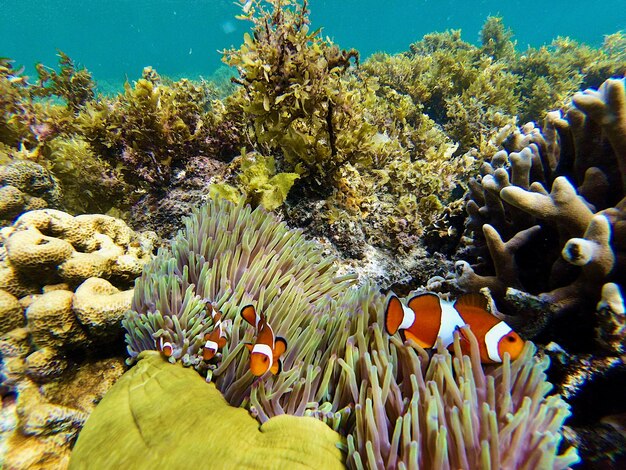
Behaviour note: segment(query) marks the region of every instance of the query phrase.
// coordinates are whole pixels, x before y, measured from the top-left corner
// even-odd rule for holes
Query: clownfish
[[[221,319],[221,313],[213,308],[212,309],[212,316],[214,327],[210,333],[205,334],[204,340],[206,341],[203,347],[202,356],[205,361],[208,361],[214,357],[218,350],[225,346],[226,342],[226,334],[223,327]]]
[[[505,323],[487,311],[487,299],[479,294],[467,294],[460,297],[454,302],[445,301],[433,293],[424,293],[412,297],[405,307],[397,296],[393,295],[389,298],[385,312],[385,327],[388,334],[392,335],[399,331],[404,341],[411,339],[424,348],[431,348],[435,346],[437,339],[441,338],[444,347],[449,347],[453,342],[455,332],[464,326],[468,324],[479,343],[481,363],[501,363],[505,352],[508,352],[512,360],[519,356],[525,344],[522,338]],[[469,342],[465,337],[461,344],[463,352],[469,352]]]
[[[174,350],[173,345],[169,342],[164,342],[162,337],[159,338],[158,348],[164,355],[167,359],[173,355]]]
[[[287,343],[285,339],[281,337],[275,337],[274,332],[264,316],[257,313],[253,305],[247,305],[241,309],[241,315],[245,321],[256,328],[257,332],[256,342],[254,344],[246,343],[246,346],[250,352],[250,370],[254,376],[261,376],[269,370],[272,374],[277,375],[282,371],[282,361],[280,358],[287,348]]]

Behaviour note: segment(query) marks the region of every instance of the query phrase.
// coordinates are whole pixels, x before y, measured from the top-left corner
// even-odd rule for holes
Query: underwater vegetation
[[[240,18],[251,25],[240,47],[223,51],[223,60],[236,74],[231,85],[219,89],[209,82],[169,81],[149,67],[118,96],[96,96],[89,73],[60,51],[59,71],[39,65],[37,81],[31,82],[4,59],[0,73],[1,90],[0,157],[5,162],[25,159],[39,164],[58,181],[63,197],[49,206],[75,212],[126,213],[140,200],[145,205],[135,213],[162,213],[145,197],[161,197],[175,188],[182,188],[201,171],[213,171],[194,183],[198,190],[284,212],[290,219],[315,233],[329,237],[346,255],[361,259],[368,244],[405,256],[413,252],[426,231],[458,239],[459,231],[450,220],[461,217],[461,196],[476,165],[496,152],[505,137],[501,127],[528,119],[541,120],[548,111],[562,107],[573,92],[586,86],[598,86],[607,76],[624,73],[624,37],[620,32],[607,37],[601,49],[594,49],[560,37],[547,47],[519,51],[500,18],[489,18],[481,31],[481,47],[462,41],[459,30],[429,34],[401,55],[376,54],[361,64],[356,50],[344,51],[310,26],[308,3],[295,0],[247,2]],[[225,168],[196,163],[204,157],[227,163]],[[175,227],[175,222],[166,220],[151,224]],[[165,213],[176,203],[163,201]],[[182,210],[173,215],[180,222]]]
[[[462,353],[458,335],[451,353],[439,345],[432,358],[421,347],[389,337],[382,328],[385,296],[371,283],[356,288],[354,276],[338,277],[331,258],[324,256],[320,248],[261,209],[214,199],[187,219],[185,229],[149,263],[137,282],[131,309],[123,321],[130,360],[139,362],[128,379],[119,381],[119,388],[138,374],[158,380],[154,385],[141,379],[129,392],[121,391],[106,397],[81,434],[70,467],[109,462],[149,468],[147,455],[161,455],[171,443],[155,436],[146,446],[123,446],[124,453],[108,452],[102,446],[111,446],[111,426],[135,427],[157,429],[162,417],[151,402],[158,392],[169,405],[168,412],[177,416],[175,427],[189,428],[199,423],[196,408],[188,408],[197,387],[195,374],[170,371],[163,366],[167,361],[192,367],[207,378],[231,405],[232,420],[241,413],[237,407],[247,408],[265,427],[284,414],[318,419],[346,438],[341,457],[350,468],[407,468],[418,464],[419,468],[484,468],[565,468],[578,460],[575,450],[559,451],[560,427],[569,413],[566,403],[556,395],[548,396],[551,386],[544,377],[548,359],[535,357],[535,347],[529,342],[514,362],[506,354],[502,367],[481,366],[478,341],[470,331],[465,332],[471,344],[468,355]],[[265,316],[276,334],[287,339],[282,371],[255,378],[250,369],[246,344],[252,340],[251,326],[239,314],[241,307],[252,304]],[[219,310],[228,341],[208,362],[203,359],[203,346],[214,325],[212,309]],[[223,437],[207,440],[206,433],[191,433],[186,437],[197,445],[194,459],[208,458]],[[177,387],[159,385],[175,372],[182,381]],[[221,395],[210,398],[207,391],[196,397],[221,403]],[[183,394],[190,387],[188,400],[171,400],[167,397]],[[144,351],[161,351],[160,357]],[[290,452],[287,443],[281,452]]]

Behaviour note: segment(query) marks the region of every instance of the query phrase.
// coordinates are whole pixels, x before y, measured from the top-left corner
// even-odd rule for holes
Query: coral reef
[[[558,112],[548,114],[543,132],[529,124],[508,139],[509,151],[500,151],[480,169],[482,176],[471,183],[472,191],[467,206],[469,215],[468,228],[478,242],[472,250],[478,255],[491,260],[494,274],[484,275],[464,261],[457,263],[458,283],[463,289],[474,291],[486,286],[492,292],[501,311],[518,317],[518,323],[524,323],[528,334],[537,335],[549,325],[554,318],[575,316],[581,321],[572,326],[579,334],[566,329],[564,341],[577,342],[582,334],[588,333],[593,310],[599,301],[603,285],[612,281],[624,286],[623,208],[625,192],[622,188],[624,151],[623,138],[626,133],[626,96],[624,80],[608,79],[599,90],[573,96],[574,105],[563,119]],[[533,258],[522,258],[522,253],[532,253]],[[544,291],[545,286],[550,286],[551,291]]]
[[[382,325],[385,297],[371,284],[351,288],[353,277],[337,278],[332,258],[323,258],[320,250],[266,212],[215,199],[193,215],[168,249],[162,249],[137,282],[132,308],[123,321],[131,361],[140,358],[143,350],[159,350],[166,341],[172,348],[163,354],[172,362],[194,367],[212,381],[231,405],[247,407],[262,423],[270,423],[275,416],[285,414],[318,418],[348,438],[348,465],[353,468],[405,464],[417,461],[425,468],[441,468],[444,463],[479,468],[481,462],[491,461],[494,467],[511,468],[524,464],[551,465],[558,469],[578,461],[574,449],[559,455],[560,428],[568,413],[566,404],[557,396],[545,397],[551,388],[544,378],[548,359],[537,360],[531,344],[517,361],[483,371],[475,338],[470,356],[462,356],[458,339],[453,357],[441,347],[431,360],[423,349],[391,339],[378,325]],[[251,340],[251,333],[239,315],[240,308],[251,303],[264,312],[275,333],[285,338],[289,346],[283,357],[283,371],[276,376],[269,374],[256,380],[250,371],[243,342]],[[207,304],[223,313],[228,343],[208,363],[202,360],[203,341],[213,327]],[[445,413],[440,409],[446,402],[453,406]],[[417,409],[428,409],[428,421]]]
[[[70,451],[76,440],[78,433],[95,406],[121,375],[124,371],[123,361],[118,359],[98,359],[75,366],[60,379],[49,381],[42,385],[28,378],[21,380],[15,395],[3,396],[3,405],[1,415],[3,425],[0,431],[0,462],[4,468],[21,469],[33,469],[68,468]],[[3,339],[0,343],[0,351],[5,352],[6,343]]]
[[[40,209],[50,206],[54,207],[58,205],[62,194],[58,180],[47,170],[37,163],[27,160],[16,160],[0,167],[0,224],[7,225],[12,223],[15,217],[26,211]]]
[[[122,337],[120,323],[123,314],[130,306],[133,291],[128,289],[152,255],[157,237],[152,233],[136,233],[119,219],[98,214],[74,216],[51,208],[23,213],[12,226],[1,229],[0,284],[0,392],[6,406],[5,412],[8,425],[0,433],[3,451],[0,460],[8,469],[67,467],[70,450],[86,418],[105,392],[124,371],[123,360],[105,357],[120,351],[115,345]]]
[[[143,194],[160,192],[169,184],[172,176],[184,170],[190,159],[207,156],[231,159],[240,139],[238,122],[216,97],[219,92],[207,82],[193,83],[187,80],[174,82],[163,79],[151,68],[145,68],[144,77],[133,85],[127,84],[124,93],[114,97],[95,96],[90,73],[85,68],[77,68],[68,56],[60,52],[59,71],[37,64],[38,80],[32,83],[5,58],[0,63],[0,88],[4,94],[0,106],[0,164],[24,160],[42,166],[48,181],[62,188],[62,197],[49,206],[77,213],[127,211]]]
[[[222,53],[233,79],[228,85],[166,79],[149,66],[117,96],[96,96],[90,74],[61,52],[56,70],[39,64],[34,82],[7,59],[0,59],[0,225],[13,225],[0,230],[0,385],[8,427],[0,439],[8,468],[67,466],[69,448],[94,405],[125,368],[110,355],[121,355],[119,323],[123,316],[130,362],[168,342],[168,361],[193,367],[234,406],[244,407],[270,429],[280,414],[314,417],[347,438],[343,457],[352,468],[419,465],[425,468],[565,467],[576,462],[576,454],[560,443],[561,427],[569,411],[561,398],[548,395],[550,379],[575,411],[565,438],[583,449],[585,460],[603,444],[587,437],[606,423],[601,438],[616,435],[622,407],[586,414],[585,397],[624,378],[624,208],[626,192],[626,98],[623,79],[603,80],[626,73],[626,40],[622,32],[608,36],[598,50],[561,37],[545,47],[520,51],[500,18],[487,18],[479,47],[461,40],[460,30],[429,34],[399,55],[376,54],[361,64],[356,50],[343,50],[310,26],[307,0],[253,0],[242,3],[242,19],[252,27],[240,46]],[[436,274],[428,286],[439,291],[489,290],[501,315],[525,335],[546,346],[553,367],[529,345],[521,358],[483,369],[473,354],[438,349],[430,354],[381,333],[383,297],[367,277],[404,295]],[[245,343],[254,337],[238,312],[246,304],[254,305],[288,344],[282,373],[257,379],[249,372]],[[127,377],[146,369],[185,374],[216,397],[217,392],[194,372],[147,355]],[[150,262],[155,236],[133,233],[117,216],[170,237],[189,213],[184,230]],[[227,345],[205,362],[202,348],[214,329],[213,309],[221,310]],[[325,244],[324,250],[261,209],[272,210]],[[455,267],[448,258],[462,238],[455,279],[446,274]],[[464,194],[469,187],[467,233],[462,237]],[[86,391],[75,403],[63,394],[79,390],[84,381]],[[546,118],[543,127],[516,123]],[[599,88],[577,94],[569,104],[571,93],[586,87]],[[351,258],[339,267],[335,255]],[[220,195],[238,203],[211,200]]]

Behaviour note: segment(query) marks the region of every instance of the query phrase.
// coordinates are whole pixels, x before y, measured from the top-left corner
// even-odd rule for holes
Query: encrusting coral
[[[162,249],[137,282],[132,309],[123,321],[131,362],[140,359],[137,367],[142,367],[141,350],[161,350],[162,340],[172,345],[168,361],[193,366],[208,377],[231,405],[245,407],[264,424],[283,414],[315,417],[348,438],[347,464],[353,468],[412,465],[418,462],[422,468],[444,468],[445,463],[478,468],[487,461],[497,468],[534,468],[535,463],[562,469],[578,461],[575,450],[559,455],[560,428],[568,413],[566,404],[557,396],[545,397],[550,389],[543,373],[548,361],[534,358],[531,344],[517,361],[483,371],[474,339],[471,356],[462,356],[457,342],[453,356],[440,348],[431,360],[421,348],[389,338],[381,328],[385,299],[371,283],[352,288],[352,277],[337,278],[332,259],[324,258],[319,248],[259,208],[254,210],[222,200],[211,200],[191,217],[168,249]],[[283,370],[277,375],[267,375],[256,380],[250,371],[244,342],[251,338],[249,329],[238,313],[240,308],[251,303],[264,312],[276,335],[284,337],[289,345],[283,357]],[[213,327],[208,309],[219,309],[227,326],[227,345],[207,363],[201,358],[206,335]],[[133,449],[133,461],[141,462],[145,451]],[[444,402],[452,406],[445,413]]]

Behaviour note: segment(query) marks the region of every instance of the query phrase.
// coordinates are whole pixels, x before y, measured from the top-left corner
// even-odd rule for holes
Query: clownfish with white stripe
[[[204,340],[206,341],[203,347],[202,356],[205,361],[209,361],[214,357],[218,350],[225,346],[226,342],[226,334],[222,322],[220,312],[211,307],[212,311],[211,312],[214,328],[210,333],[205,334]]]
[[[246,343],[246,346],[250,352],[250,369],[253,375],[257,376],[261,376],[269,370],[272,374],[277,375],[282,371],[282,361],[280,358],[287,348],[287,343],[284,338],[275,336],[273,330],[262,313],[260,316],[256,311],[254,305],[247,305],[241,309],[241,315],[245,321],[256,328],[257,332],[256,342],[254,344]]]
[[[453,343],[454,333],[462,327],[468,325],[478,341],[481,363],[501,363],[505,353],[509,353],[512,360],[519,356],[524,346],[524,340],[505,323],[487,311],[487,299],[479,294],[467,294],[460,297],[454,302],[445,301],[433,293],[424,293],[411,297],[405,306],[395,294],[389,298],[385,312],[385,327],[388,334],[393,335],[399,331],[404,341],[411,339],[424,348],[433,348],[440,337],[444,347],[448,347]],[[469,343],[466,338],[461,344],[463,352],[469,353]]]
[[[162,337],[159,338],[158,346],[158,350],[162,352],[165,357],[168,358],[172,356],[174,351],[173,345],[169,342],[164,342]]]

